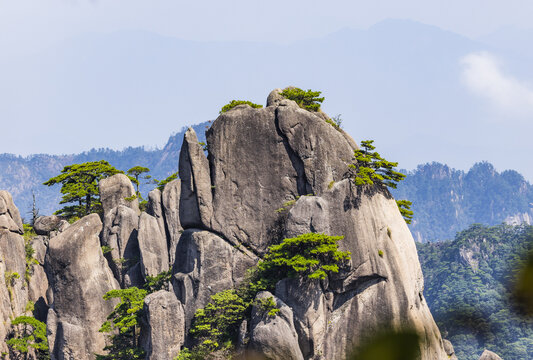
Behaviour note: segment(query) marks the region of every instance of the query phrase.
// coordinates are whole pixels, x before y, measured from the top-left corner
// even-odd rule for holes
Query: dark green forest
[[[525,264],[527,253],[533,249],[533,227],[501,225],[491,227],[478,224],[474,224],[467,229],[458,233],[454,240],[435,243],[417,243],[418,250],[425,281],[425,296],[432,313],[444,337],[451,341],[460,360],[477,360],[485,348],[497,352],[504,360],[516,360],[533,359],[533,319],[521,315],[514,306],[512,300],[513,283],[518,270]]]
[[[407,176],[397,189],[391,191],[396,199],[407,199],[411,201],[414,214],[413,221],[409,226],[416,241],[422,242],[452,239],[457,232],[467,228],[470,224],[479,223],[491,225],[498,225],[505,221],[517,223],[525,217],[533,218],[533,185],[526,181],[522,175],[510,169],[499,173],[489,162],[481,162],[476,164],[467,172],[451,168],[446,165],[434,162],[430,164],[420,165],[414,171],[403,171]]]

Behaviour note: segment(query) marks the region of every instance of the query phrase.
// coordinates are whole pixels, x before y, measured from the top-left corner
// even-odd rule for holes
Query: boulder
[[[62,220],[61,218],[55,215],[49,216],[41,216],[36,219],[33,227],[35,232],[39,235],[49,235],[50,232],[58,230],[59,227]]]
[[[195,132],[191,127],[185,133],[180,155],[179,171],[181,182],[181,190],[179,211],[180,215],[180,223],[185,228],[197,227],[200,228],[206,228],[210,223],[213,211],[212,206],[212,196],[209,164],[202,147],[199,143]]]
[[[37,261],[39,264],[44,265],[47,249],[48,239],[43,236],[35,236],[31,241],[31,245],[34,250],[34,257]]]
[[[181,189],[181,179],[176,179],[166,184],[162,193],[162,203],[166,225],[168,232],[168,244],[170,264],[174,264],[175,250],[183,229],[180,222],[179,213],[179,209]]]
[[[293,322],[293,314],[290,308],[282,301],[268,292],[264,291],[257,294],[252,311],[250,330],[250,341],[249,348],[266,359],[273,360],[303,360],[304,358],[298,344],[298,339]],[[262,299],[266,299],[271,297],[279,310],[275,316],[268,315],[270,314],[257,303]]]
[[[155,276],[161,272],[169,270],[168,251],[167,244],[165,236],[161,232],[156,218],[144,212],[140,215],[139,226],[138,240],[140,255],[141,271],[144,278],[147,276]]]
[[[9,192],[4,190],[0,190],[0,215],[7,215],[14,223],[16,227],[14,230],[8,229],[11,231],[18,232],[16,233],[23,234],[23,226],[22,221],[19,210],[15,205],[12,198],[11,194]]]
[[[455,354],[454,348],[452,344],[449,340],[445,339],[443,339],[443,343],[444,349],[450,360],[457,360],[457,356]]]
[[[495,353],[486,349],[485,349],[481,356],[480,356],[479,360],[502,360],[502,358]]]
[[[136,198],[132,200],[125,200],[137,195],[131,181],[125,174],[115,174],[115,175],[99,180],[99,187],[100,199],[102,204],[104,216],[115,207],[119,205],[123,205],[132,209],[138,214],[140,213],[138,199]]]
[[[104,229],[102,233],[102,244],[112,249],[106,256],[109,260],[109,264],[117,280],[124,286],[126,285],[125,275],[139,262],[140,256],[138,238],[139,216],[136,211],[123,205],[119,205],[112,209],[105,215],[104,222]]]
[[[160,290],[147,296],[144,301],[142,325],[140,344],[146,353],[146,359],[151,360],[164,360],[173,359],[179,354],[181,346],[184,344],[185,334],[185,322],[182,304],[177,300],[175,294],[164,290]]]
[[[80,360],[95,359],[95,354],[102,352],[106,342],[105,335],[98,331],[107,317],[112,311],[116,302],[103,300],[104,294],[110,290],[120,288],[102,253],[99,236],[102,229],[102,224],[97,214],[91,214],[79,220],[63,232],[50,240],[48,253],[45,262],[51,289],[53,294],[53,303],[48,317],[52,320],[48,322],[50,349],[52,359],[75,359]]]
[[[256,258],[241,248],[235,247],[213,233],[196,229],[189,229],[184,231],[177,246],[173,274],[172,285],[178,299],[184,306],[186,325],[187,330],[197,308],[203,308],[210,300],[211,296],[221,291],[233,288],[242,282],[247,269],[256,264]]]

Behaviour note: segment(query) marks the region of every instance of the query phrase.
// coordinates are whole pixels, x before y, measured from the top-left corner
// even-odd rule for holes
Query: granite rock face
[[[4,229],[14,233],[23,234],[23,226],[21,217],[18,209],[15,205],[13,201],[12,197],[10,193],[4,190],[0,190],[0,230]]]
[[[33,227],[35,231],[38,235],[49,235],[53,231],[58,230],[62,220],[61,218],[55,215],[49,216],[41,216],[36,219]]]
[[[185,338],[185,322],[183,308],[182,304],[178,301],[173,293],[164,290],[160,290],[145,297],[143,313],[144,313],[142,331],[140,343],[146,353],[146,359],[153,360],[161,360],[174,359],[179,353]]]
[[[139,244],[141,271],[144,278],[147,276],[155,276],[161,272],[169,270],[168,253],[167,243],[165,235],[161,231],[156,218],[144,212],[140,215],[139,223],[138,244]]]
[[[48,316],[49,341],[52,345],[50,349],[52,359],[75,359],[79,360],[90,359],[95,359],[95,353],[101,353],[105,344],[105,335],[98,331],[115,304],[113,301],[104,301],[103,296],[107,291],[120,288],[102,253],[99,236],[102,229],[102,224],[97,214],[91,214],[79,220],[62,233],[50,240],[49,249],[46,260],[46,265],[53,297],[53,301]]]
[[[479,360],[502,360],[502,358],[495,353],[491,351],[485,349],[481,356],[480,356]]]
[[[303,360],[304,358],[298,344],[298,337],[295,330],[293,320],[293,313],[291,309],[279,299],[274,296],[270,293],[265,291],[256,295],[256,303],[253,307],[252,311],[250,337],[250,349],[255,353],[261,354],[265,359],[278,360]],[[266,311],[256,304],[259,299],[266,299],[271,297],[279,310],[275,316],[272,316]]]
[[[180,221],[183,227],[194,227],[203,228],[209,225],[212,214],[212,200],[211,185],[209,169],[209,164],[205,155],[202,147],[199,143],[195,131],[190,127],[185,134],[180,154],[179,172],[182,184],[181,189],[180,205],[179,209]]]
[[[138,199],[136,198],[132,200],[126,200],[126,198],[131,198],[136,195],[133,185],[128,177],[123,174],[115,174],[115,175],[99,180],[99,189],[100,197],[103,209],[105,215],[112,209],[119,205],[123,205],[132,209],[137,213],[140,213]]]
[[[174,264],[172,284],[177,297],[184,306],[186,326],[188,328],[196,310],[205,306],[209,301],[211,296],[221,291],[233,288],[239,284],[243,279],[247,269],[255,264],[256,258],[252,255],[231,245],[220,237],[212,233],[196,229],[187,229],[183,234],[177,246],[176,253],[176,259]]]
[[[176,250],[176,246],[183,231],[180,220],[179,211],[181,188],[181,179],[176,179],[166,184],[162,193],[162,204],[166,227],[168,231],[168,239],[169,259],[171,264],[173,264]]]

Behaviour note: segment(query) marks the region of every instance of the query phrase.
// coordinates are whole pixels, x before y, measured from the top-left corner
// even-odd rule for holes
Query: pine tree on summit
[[[68,218],[80,218],[88,214],[101,211],[101,204],[99,196],[98,183],[101,179],[123,172],[117,169],[104,160],[99,161],[89,162],[81,164],[76,164],[65,166],[59,175],[50,179],[42,184],[49,186],[62,183],[61,192],[63,196],[59,204],[65,204],[74,203],[74,205],[68,205],[55,212],[56,215],[62,215]]]

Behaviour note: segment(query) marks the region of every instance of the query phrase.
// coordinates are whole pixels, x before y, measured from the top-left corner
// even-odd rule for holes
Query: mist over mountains
[[[533,130],[533,125],[527,119],[533,112],[528,81],[533,79],[529,53],[517,51],[517,41],[507,47],[509,36],[505,31],[476,40],[431,26],[407,20],[386,20],[365,30],[344,29],[325,37],[287,44],[250,42],[206,42],[188,41],[140,31],[125,31],[108,34],[89,34],[67,40],[47,50],[25,58],[0,59],[0,115],[7,124],[4,146],[0,152],[26,155],[36,153],[78,153],[90,148],[122,148],[141,145],[164,146],[168,134],[184,125],[216,118],[219,108],[232,99],[247,99],[261,104],[270,89],[291,85],[323,91],[326,98],[322,109],[332,116],[342,114],[344,128],[357,140],[374,139],[381,153],[406,168],[413,168],[422,163],[437,161],[464,170],[481,160],[488,160],[498,169],[514,168],[531,181],[533,172],[523,155],[533,151],[528,136]],[[506,98],[498,90],[504,86],[512,90]],[[516,156],[508,157],[501,148],[512,149]],[[26,126],[35,119],[39,119],[38,125]]]

